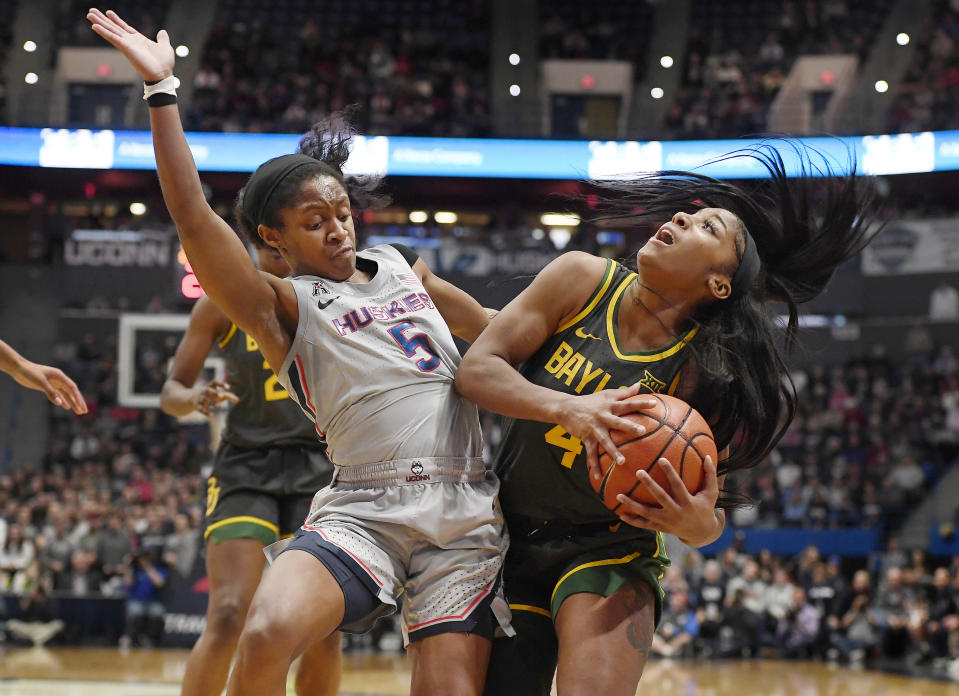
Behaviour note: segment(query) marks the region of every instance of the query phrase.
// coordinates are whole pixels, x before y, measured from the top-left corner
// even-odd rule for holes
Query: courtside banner
[[[464,177],[538,179],[617,179],[660,170],[692,170],[724,179],[764,178],[765,170],[750,158],[728,156],[764,142],[756,139],[697,141],[587,141],[510,139],[426,138],[387,136],[356,137],[347,170],[357,174],[384,174],[394,176]],[[155,169],[151,132],[49,128],[39,129],[4,127],[0,129],[0,165],[93,169]],[[844,170],[854,157],[862,174],[884,175],[959,170],[959,130],[855,137],[815,137],[801,140],[823,155],[813,160],[814,174],[825,173],[825,165]],[[266,159],[295,151],[299,135],[189,132],[187,138],[199,171],[251,172]],[[781,153],[789,171],[796,172],[798,157],[793,147],[784,141],[768,141]]]
[[[205,560],[202,553],[197,553],[189,577],[184,577],[174,572],[170,574],[166,591],[166,612],[164,616],[164,629],[162,642],[164,646],[191,647],[199,637],[205,626],[205,617],[209,596],[209,582],[205,567]]]
[[[861,253],[861,270],[864,275],[873,276],[904,274],[953,272],[959,265],[959,218],[892,221],[886,224],[881,232]]]

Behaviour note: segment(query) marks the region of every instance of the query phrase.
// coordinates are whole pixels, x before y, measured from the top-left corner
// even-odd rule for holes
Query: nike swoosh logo
[[[621,521],[615,524],[611,525],[609,525],[609,531],[614,533],[617,532],[620,527],[622,523]]]
[[[583,339],[587,339],[600,340],[599,338],[591,334],[586,333],[583,327],[578,327],[575,332],[575,335]]]
[[[341,296],[337,296],[330,299],[325,302],[318,300],[317,303],[318,308],[322,310],[329,306],[334,301]]]

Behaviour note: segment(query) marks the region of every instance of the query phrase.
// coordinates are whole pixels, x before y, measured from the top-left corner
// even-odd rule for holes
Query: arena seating
[[[798,54],[857,53],[862,60],[871,48],[871,40],[882,24],[892,4],[891,0],[841,2],[837,0],[815,0],[808,2],[745,0],[717,3],[706,0],[695,0],[693,4],[681,90],[669,111],[664,124],[671,139],[733,137],[764,132],[767,111]]]
[[[56,16],[54,29],[56,46],[103,46],[103,40],[91,30],[86,18],[86,12],[91,6],[90,0],[67,0],[56,4],[59,10]],[[113,10],[136,26],[145,35],[153,37],[164,22],[169,6],[169,0],[112,0],[103,8]]]
[[[360,128],[370,134],[482,137],[492,135],[490,105],[490,8],[484,1],[454,3],[446,0],[277,0],[266,5],[250,0],[221,0],[195,78],[193,99],[186,101],[185,123],[193,130],[272,132],[302,132],[324,113],[355,103]],[[663,131],[672,139],[725,137],[766,132],[768,108],[798,55],[853,52],[865,61],[894,0],[808,0],[733,0],[721,3],[693,0],[684,56],[676,65],[682,72],[681,87],[662,122]],[[588,5],[564,0],[539,3],[539,58],[631,61],[637,82],[641,80],[649,60],[648,45],[655,29],[656,3],[598,0]],[[923,35],[914,38],[915,58],[896,91],[888,122],[891,133],[949,128],[959,100],[959,68],[955,42],[959,34],[959,15],[949,0],[936,0],[932,20]],[[56,46],[99,46],[101,42],[83,19],[87,5],[79,0],[65,0],[51,19]],[[110,6],[152,36],[171,8],[170,0],[119,0]],[[10,46],[13,23],[0,26],[0,62]],[[3,78],[0,74],[0,123],[7,123]],[[629,133],[629,137],[643,139],[651,134]]]
[[[360,0],[352,2],[308,0],[277,0],[268,6],[248,0],[222,0],[195,82],[195,98],[187,120],[190,128],[202,130],[302,132],[324,113],[357,103],[359,124],[369,134],[479,136],[488,135],[488,20],[485,2],[453,3],[442,0]]]
[[[907,73],[899,86],[889,120],[890,132],[917,132],[929,130],[941,130],[955,128],[955,113],[959,105],[959,52],[955,43],[959,38],[959,13],[954,4],[946,0],[937,0],[933,14],[933,19],[923,34],[917,38],[915,55]]]
[[[545,59],[615,60],[633,62],[635,79],[640,79],[644,70],[649,39],[653,35],[655,10],[651,3],[643,2],[619,2],[615,0],[597,0],[588,4],[566,0],[539,3],[540,27],[540,58]]]
[[[4,64],[7,55],[11,47],[12,35],[12,27],[7,21],[0,24],[0,65]],[[5,71],[0,71],[0,124],[7,124],[6,102],[7,104],[6,94]]]

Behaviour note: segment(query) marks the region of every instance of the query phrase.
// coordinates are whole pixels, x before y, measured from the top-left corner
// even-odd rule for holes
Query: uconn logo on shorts
[[[411,475],[406,477],[406,482],[411,482],[430,481],[430,474],[423,474],[424,468],[422,464],[418,461],[414,461],[411,467]]]

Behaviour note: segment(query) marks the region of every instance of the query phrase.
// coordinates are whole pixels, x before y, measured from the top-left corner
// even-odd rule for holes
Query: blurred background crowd
[[[802,133],[896,134],[955,128],[959,95],[959,0],[602,0],[517,3],[505,0],[217,0],[117,0],[111,6],[149,35],[168,26],[178,46],[181,112],[188,130],[298,134],[331,111],[352,105],[359,130],[367,135],[675,140],[738,137],[781,129],[798,78],[815,83]],[[729,514],[730,534],[700,553],[670,540],[673,565],[664,580],[668,596],[653,651],[664,658],[777,656],[884,665],[959,678],[959,362],[958,205],[951,171],[878,177],[876,215],[889,223],[867,268],[857,260],[836,274],[835,290],[812,305],[792,377],[800,397],[796,419],[767,462],[729,478],[727,490],[745,502]],[[176,319],[192,307],[190,270],[175,241],[151,171],[6,167],[0,192],[0,335],[73,376],[89,404],[84,418],[30,405],[15,388],[0,387],[0,548],[0,636],[11,643],[166,645],[197,611],[179,606],[182,592],[204,595],[202,524],[214,431],[206,421],[180,423],[151,406],[132,406],[120,396],[125,372],[136,395],[158,394],[180,334],[170,326],[142,334],[124,356],[118,320],[130,314]],[[491,306],[502,306],[551,258],[564,250],[581,249],[626,260],[645,239],[642,230],[589,222],[596,197],[576,181],[393,177],[391,206],[359,215],[357,227],[365,243],[401,241],[436,260],[432,267]],[[71,51],[102,47],[84,19],[89,0],[54,0],[47,15],[18,0],[0,0],[0,54],[0,126],[126,129],[145,126],[138,85],[116,79],[106,58],[90,59],[97,78],[70,80]],[[211,204],[226,220],[244,174],[204,171],[203,184]],[[401,641],[389,620],[370,635],[349,640],[355,650],[396,650]],[[103,251],[111,245],[160,249],[162,261],[115,262]],[[930,238],[941,244],[920,269],[903,269]],[[484,413],[488,457],[496,450],[501,425]],[[546,215],[570,204],[583,219],[547,224]],[[612,97],[605,90],[610,63],[628,75]],[[854,78],[828,65],[830,55],[854,61]],[[570,84],[549,82],[560,73],[577,78]],[[102,256],[77,253],[84,242]]]
[[[436,0],[275,0],[267,5],[250,0],[218,0],[191,73],[191,102],[184,121],[193,130],[300,133],[324,114],[355,103],[362,131],[370,134],[479,137],[521,135],[517,119],[495,120],[494,80],[499,76],[495,49],[499,27],[489,2]],[[554,0],[514,9],[513,22],[528,22],[523,30],[538,61],[616,61],[630,65],[636,85],[669,84],[656,120],[621,135],[636,138],[725,138],[770,131],[770,107],[798,60],[804,56],[851,55],[864,65],[882,49],[877,46],[886,23],[901,4],[893,0],[687,0],[675,11],[688,14],[684,32],[672,38],[668,67],[678,76],[665,82],[658,73],[655,34],[673,31],[657,0],[631,2]],[[955,0],[930,0],[931,10],[906,40],[916,48],[882,104],[884,132],[911,132],[950,128],[959,96],[959,66],[956,43],[959,33],[959,7]],[[86,5],[79,0],[59,0],[51,32],[52,46],[99,46],[84,20]],[[172,1],[118,0],[114,8],[152,36],[174,9]],[[28,106],[19,114],[6,113],[7,76],[0,74],[0,123],[32,121]],[[0,63],[12,46],[12,24],[0,28]],[[823,100],[837,76],[823,74]],[[119,112],[103,112],[89,119],[116,120]],[[46,47],[48,66],[55,66],[56,52]],[[848,120],[848,132],[857,132],[857,119]]]
[[[800,394],[800,411],[791,429],[766,463],[729,483],[753,503],[732,511],[730,521],[737,528],[878,529],[885,541],[881,552],[857,559],[822,556],[813,545],[796,557],[780,557],[769,549],[747,554],[741,537],[723,552],[702,554],[673,543],[673,564],[664,581],[669,600],[653,651],[665,657],[750,656],[817,657],[860,662],[867,658],[933,664],[944,669],[959,655],[959,559],[929,558],[922,550],[901,548],[895,534],[906,510],[925,497],[959,449],[959,364],[950,346],[925,340],[921,322],[907,341],[913,348],[908,362],[892,361],[881,346],[842,365],[795,370],[793,377]],[[91,414],[82,418],[53,410],[54,423],[43,463],[36,471],[18,470],[0,477],[0,581],[5,592],[22,599],[18,620],[54,621],[58,596],[104,596],[126,599],[128,617],[121,634],[108,639],[148,646],[161,640],[167,579],[190,577],[203,545],[201,534],[206,492],[204,475],[212,460],[207,424],[180,425],[157,409],[134,409],[118,406],[114,388],[117,356],[115,335],[99,341],[90,333],[81,343],[57,346],[59,362],[86,394]],[[141,381],[156,390],[177,342],[167,339],[159,345],[145,344],[136,357]],[[353,640],[356,648],[396,644],[388,623],[373,636]],[[484,429],[494,451],[500,430],[496,419],[484,413]],[[83,639],[67,624],[54,641]]]

